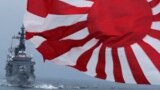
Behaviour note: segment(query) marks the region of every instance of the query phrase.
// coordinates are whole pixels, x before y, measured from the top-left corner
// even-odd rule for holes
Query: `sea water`
[[[0,90],[160,90],[160,86],[156,85],[158,86],[142,85],[136,85],[124,84],[120,84],[104,81],[94,81],[90,80],[92,81],[82,80],[84,81],[80,80],[60,80],[54,79],[56,80],[48,79],[38,80],[31,86],[20,87],[14,86],[10,84],[7,83],[5,79],[0,79]]]

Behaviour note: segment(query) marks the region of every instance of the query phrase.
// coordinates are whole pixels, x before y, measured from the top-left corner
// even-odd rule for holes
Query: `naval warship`
[[[5,69],[6,71],[6,81],[10,84],[20,86],[32,85],[34,83],[35,79],[34,68],[35,63],[36,62],[32,61],[32,57],[28,55],[27,55],[26,51],[25,40],[25,34],[24,27],[22,27],[21,29],[21,33],[20,31],[17,36],[12,37],[12,42],[14,38],[15,39],[19,41],[19,44],[15,47],[13,47],[12,43],[11,46],[9,49],[9,54],[7,56],[7,61]]]

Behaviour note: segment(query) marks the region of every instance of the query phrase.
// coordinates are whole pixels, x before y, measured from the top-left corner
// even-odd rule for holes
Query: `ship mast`
[[[22,26],[21,31],[22,32],[19,32],[20,37],[18,38],[20,39],[19,46],[19,50],[24,51],[25,51],[26,47],[25,46],[25,33],[24,28],[25,30],[24,26]]]
[[[22,24],[21,30],[22,31],[18,33],[19,35],[20,36],[15,38],[19,39],[19,43],[18,47],[15,48],[15,57],[17,55],[19,51],[25,51],[26,48],[25,43],[25,30],[23,29],[25,29],[23,25]]]

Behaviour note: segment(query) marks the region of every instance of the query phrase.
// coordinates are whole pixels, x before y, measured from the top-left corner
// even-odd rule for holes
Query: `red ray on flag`
[[[94,77],[114,82],[126,83],[139,84],[147,84],[160,85],[160,0],[28,0],[27,12],[24,18],[24,24],[27,32],[26,34],[26,38],[34,43],[35,47],[43,56],[45,60],[49,60],[55,63],[64,65],[72,67],[84,73]]]

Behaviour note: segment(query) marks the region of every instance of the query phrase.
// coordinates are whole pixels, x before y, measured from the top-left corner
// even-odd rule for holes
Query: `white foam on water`
[[[22,88],[32,88],[39,89],[52,90],[63,89],[64,87],[64,85],[57,86],[57,87],[51,84],[34,84],[29,86],[25,86]],[[14,87],[16,87],[16,85],[14,85],[7,83],[8,82],[4,79],[5,80],[1,79],[0,80],[0,86]]]
[[[43,84],[41,85],[37,85],[33,86],[33,88],[40,89],[47,89],[52,90],[59,89],[59,87],[54,86],[50,84]]]

